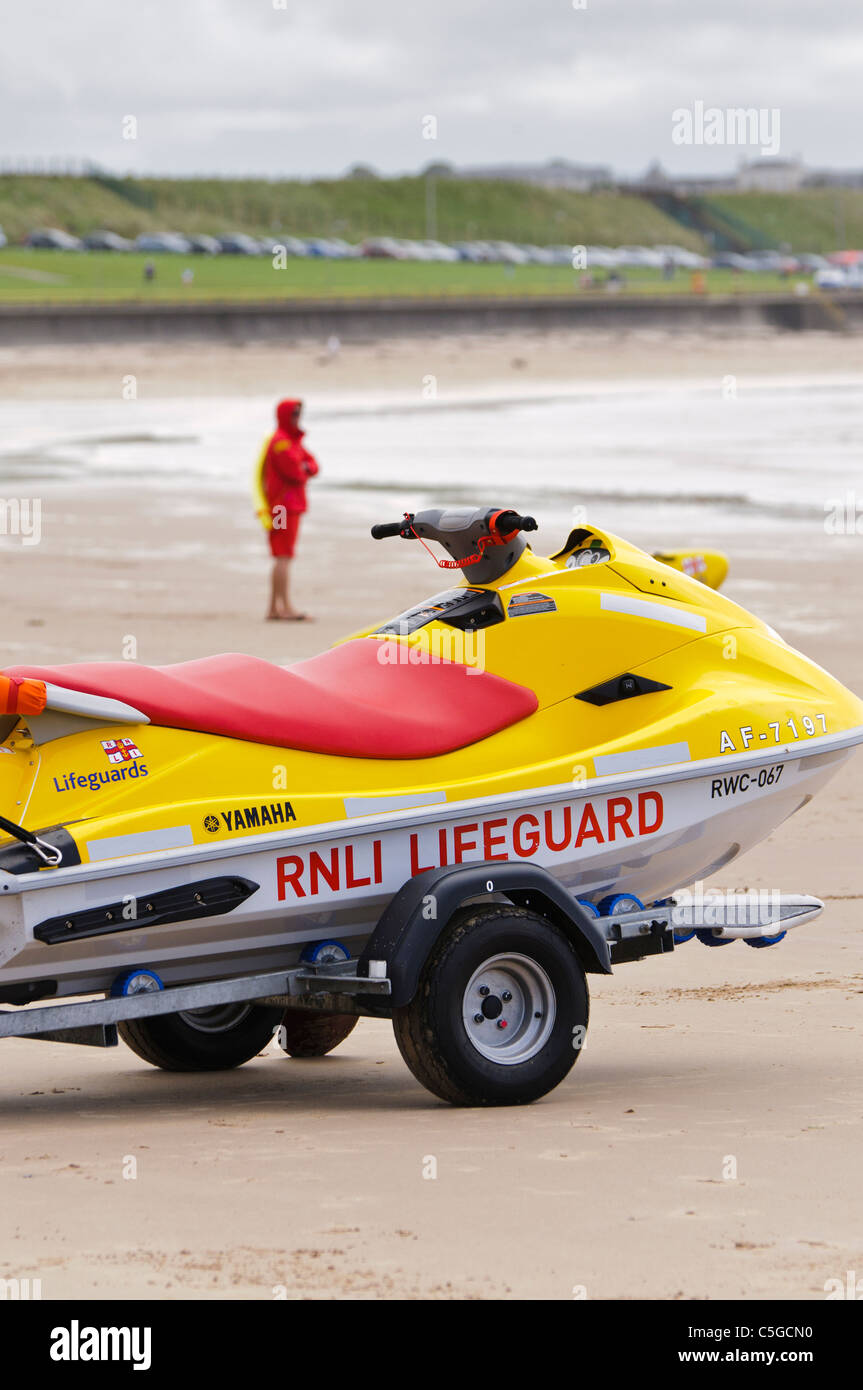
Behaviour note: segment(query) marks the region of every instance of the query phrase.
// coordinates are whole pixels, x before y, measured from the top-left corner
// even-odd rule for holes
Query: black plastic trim
[[[670,690],[672,686],[630,673],[625,673],[576,694],[574,698],[599,706],[603,706],[623,700],[646,694]]]
[[[229,913],[259,889],[260,884],[237,876],[223,876],[167,889],[141,897],[136,903],[137,915],[129,920],[123,914],[128,911],[129,899],[45,920],[34,928],[34,938],[50,945],[96,936]]]
[[[396,1008],[410,1002],[416,991],[423,966],[442,931],[457,910],[468,900],[501,893],[521,907],[532,908],[564,930],[573,944],[587,973],[611,973],[610,951],[605,936],[592,917],[550,873],[539,866],[497,861],[485,861],[466,865],[427,869],[406,882],[391,899],[358,961],[357,974],[367,976],[369,960],[385,960],[392,987],[389,1003]]]

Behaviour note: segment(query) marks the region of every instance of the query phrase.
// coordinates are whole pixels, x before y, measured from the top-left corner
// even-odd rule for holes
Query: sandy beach
[[[289,1061],[275,1047],[233,1074],[174,1076],[150,1069],[122,1046],[112,1051],[8,1040],[0,1092],[0,1277],[39,1277],[44,1298],[281,1298],[607,1299],[824,1298],[826,1281],[863,1269],[859,1156],[863,1142],[863,870],[860,853],[863,763],[859,755],[819,798],[726,872],[722,886],[809,892],[827,901],[825,914],[771,950],[685,948],[591,980],[593,1006],[588,1044],[570,1078],[544,1100],[523,1110],[458,1111],[433,1100],[404,1068],[387,1022],[364,1019],[342,1048],[318,1061]],[[267,624],[261,620],[268,563],[254,519],[230,492],[137,476],[104,482],[45,476],[38,479],[43,539],[38,546],[0,537],[0,559],[11,594],[0,646],[3,664],[119,658],[130,634],[141,662],[156,664],[233,649],[284,663],[311,654],[375,617],[386,618],[440,586],[437,574],[406,546],[377,546],[339,495],[313,497],[295,570],[297,598],[315,623]],[[16,402],[115,400],[129,374],[146,397],[359,393],[370,389],[419,394],[428,373],[453,390],[531,392],[571,382],[747,378],[834,382],[852,380],[859,345],[840,334],[693,340],[667,337],[419,340],[327,350],[325,346],[44,349],[0,353],[0,399]],[[727,591],[853,689],[863,691],[859,612],[863,589],[863,536],[829,536],[818,520],[802,546],[733,549]],[[536,549],[564,539],[543,526]]]
[[[317,392],[385,390],[422,393],[424,378],[433,373],[441,390],[497,389],[506,386],[521,392],[548,385],[613,381],[748,378],[849,378],[860,373],[858,340],[841,332],[778,333],[753,330],[744,336],[718,331],[708,334],[658,329],[625,332],[597,328],[588,332],[569,331],[415,336],[363,343],[330,344],[311,340],[284,345],[251,341],[232,345],[211,342],[100,344],[57,346],[0,347],[0,398],[44,400],[54,394],[69,398],[111,399],[120,395],[124,377],[135,376],[138,394],[165,397],[233,393],[278,395],[288,380],[301,396]]]

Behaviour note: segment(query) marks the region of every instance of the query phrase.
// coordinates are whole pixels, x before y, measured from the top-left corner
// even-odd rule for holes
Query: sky
[[[89,159],[115,172],[305,177],[338,175],[359,161],[385,174],[412,172],[438,159],[458,165],[542,161],[554,157],[609,165],[621,176],[639,175],[655,158],[671,173],[728,173],[759,150],[742,144],[676,144],[672,138],[675,111],[750,107],[778,114],[779,153],[818,167],[860,167],[860,74],[863,69],[863,13],[857,0],[600,0],[211,0],[26,0],[0,0],[0,166],[49,159]]]

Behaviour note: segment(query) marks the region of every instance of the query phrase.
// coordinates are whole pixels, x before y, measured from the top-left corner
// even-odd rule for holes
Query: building
[[[778,158],[764,158],[743,163],[738,168],[735,187],[740,191],[757,191],[783,193],[795,191],[803,187],[807,175],[801,158],[783,159]]]

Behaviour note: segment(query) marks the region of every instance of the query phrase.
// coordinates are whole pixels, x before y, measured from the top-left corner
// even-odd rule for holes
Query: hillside
[[[417,238],[428,236],[426,179],[421,178],[300,181],[159,179],[123,180],[54,176],[0,175],[0,222],[11,242],[21,240],[34,227],[55,226],[80,236],[103,227],[130,237],[145,231],[169,229],[184,232],[319,235],[337,235],[354,242],[375,234]],[[704,245],[698,234],[686,229],[642,199],[612,192],[578,193],[506,182],[441,179],[435,181],[436,214],[431,233],[446,241],[469,239],[498,239],[545,244],[677,244],[701,251]]]
[[[753,233],[750,239],[754,246],[759,243],[778,248],[786,246],[792,251],[828,253],[846,247],[863,247],[863,190],[826,188],[802,190],[788,194],[751,192],[731,193],[709,196],[702,201],[722,214],[728,214],[733,223]]]

